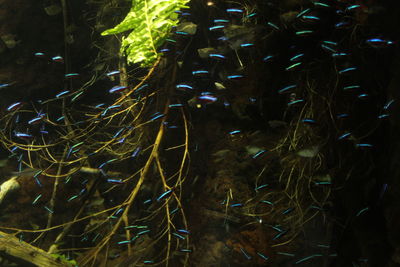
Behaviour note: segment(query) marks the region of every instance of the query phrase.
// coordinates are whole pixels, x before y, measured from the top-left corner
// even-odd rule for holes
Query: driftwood
[[[58,259],[52,256],[44,250],[37,248],[25,242],[20,240],[12,235],[5,233],[0,231],[0,254],[6,258],[11,259],[14,261],[23,264],[20,266],[29,266],[52,267],[69,267],[74,266],[67,263],[63,263]]]

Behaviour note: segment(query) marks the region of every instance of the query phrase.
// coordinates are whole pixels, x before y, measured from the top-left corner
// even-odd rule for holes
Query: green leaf
[[[150,66],[156,61],[159,56],[157,51],[169,34],[172,27],[178,25],[177,15],[174,11],[188,7],[184,5],[190,0],[132,0],[132,7],[130,11],[122,22],[114,27],[103,32],[102,35],[116,34],[132,30],[122,41],[121,50],[127,57],[128,63],[140,63],[142,67],[146,67]]]

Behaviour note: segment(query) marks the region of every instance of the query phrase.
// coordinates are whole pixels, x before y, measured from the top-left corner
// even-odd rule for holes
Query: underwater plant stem
[[[161,119],[159,128],[158,133],[155,139],[152,151],[148,158],[137,183],[133,190],[131,192],[128,198],[124,203],[126,206],[121,217],[115,224],[112,229],[107,236],[105,236],[95,248],[84,257],[80,263],[82,266],[86,266],[90,261],[94,260],[102,249],[110,240],[112,236],[116,233],[122,222],[122,218],[127,216],[131,206],[133,203],[147,175],[154,160],[158,153],[159,148],[162,140],[164,136],[164,123],[166,120],[166,116]],[[168,110],[169,101],[167,99],[165,114]]]
[[[64,150],[63,154],[59,163],[56,176],[53,187],[52,195],[50,200],[49,203],[50,209],[54,210],[55,203],[56,199],[57,190],[58,188],[59,180],[63,165],[63,162],[67,153],[68,149],[69,148],[65,147]],[[48,220],[46,228],[50,227],[51,225],[53,214],[54,213],[49,213]]]

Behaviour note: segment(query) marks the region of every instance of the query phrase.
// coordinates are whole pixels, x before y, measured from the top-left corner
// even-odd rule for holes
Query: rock
[[[317,146],[312,146],[307,148],[299,150],[297,153],[297,155],[301,157],[310,158],[314,157],[318,154],[319,150],[319,147]]]
[[[178,31],[182,31],[188,33],[190,35],[194,35],[196,33],[197,29],[197,25],[191,22],[185,22],[178,25],[177,28]]]
[[[45,11],[47,15],[52,16],[58,15],[62,10],[61,6],[57,4],[53,4],[53,5],[48,6],[44,8]]]

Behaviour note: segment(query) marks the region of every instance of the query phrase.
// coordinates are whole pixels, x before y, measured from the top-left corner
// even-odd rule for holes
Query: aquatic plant
[[[190,0],[132,0],[132,6],[129,12],[121,23],[114,27],[103,32],[102,35],[108,35],[122,33],[127,31],[131,31],[127,36],[122,38],[121,50],[127,57],[128,63],[140,63],[144,68],[152,65],[160,55],[157,51],[169,34],[172,27],[178,25],[178,15],[175,11],[188,7],[184,5]]]

